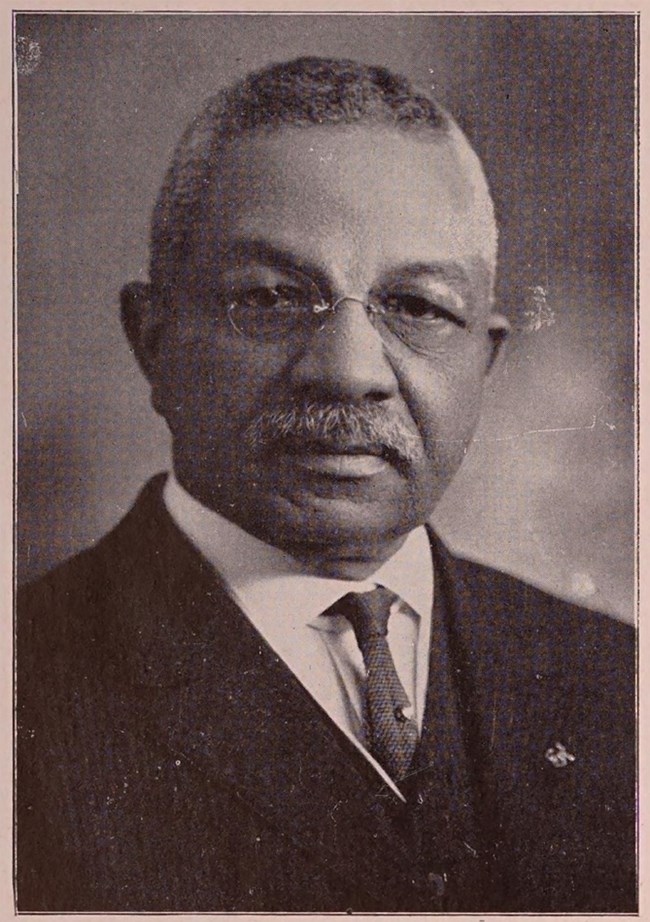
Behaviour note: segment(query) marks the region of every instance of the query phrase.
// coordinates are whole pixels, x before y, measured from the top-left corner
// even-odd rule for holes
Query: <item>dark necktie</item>
[[[398,676],[387,641],[388,625],[391,606],[398,597],[383,587],[365,593],[348,593],[329,612],[344,615],[351,622],[366,668],[366,694],[364,704],[364,721],[369,751],[395,781],[401,781],[408,773],[418,740],[417,724],[402,713],[411,704]]]

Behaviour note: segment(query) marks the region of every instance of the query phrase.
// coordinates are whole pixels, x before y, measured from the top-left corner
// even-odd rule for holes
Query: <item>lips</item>
[[[391,462],[386,456],[386,451],[383,446],[321,442],[311,442],[301,441],[283,445],[284,452],[290,455],[293,463],[310,472],[340,479],[363,479],[382,473],[391,467]]]
[[[374,476],[384,471],[390,467],[389,463],[378,455],[360,454],[324,454],[302,453],[296,456],[296,461],[301,467],[318,474],[322,474],[337,478],[364,478]]]

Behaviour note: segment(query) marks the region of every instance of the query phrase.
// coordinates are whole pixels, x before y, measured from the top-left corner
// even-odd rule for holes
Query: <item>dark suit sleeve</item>
[[[75,806],[75,765],[88,759],[87,747],[79,743],[78,705],[83,698],[82,686],[77,679],[89,671],[85,666],[88,651],[93,645],[91,622],[84,619],[83,613],[91,611],[96,602],[86,580],[80,578],[81,568],[73,564],[18,592],[16,623],[16,792],[15,796],[16,900],[19,911],[60,911],[77,906],[77,886],[89,878],[81,853],[70,847],[69,832],[79,827],[79,812],[84,805]]]

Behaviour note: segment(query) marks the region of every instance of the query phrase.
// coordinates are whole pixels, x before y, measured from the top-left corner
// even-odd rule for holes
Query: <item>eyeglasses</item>
[[[343,296],[332,302],[328,302],[312,279],[297,272],[286,274],[265,270],[258,275],[243,273],[241,277],[230,279],[219,293],[219,299],[233,329],[242,336],[264,342],[294,342],[325,328],[329,314],[334,314],[341,304],[348,301],[360,304],[382,336],[397,338],[414,351],[429,352],[436,349],[442,339],[467,328],[467,322],[458,308],[459,297],[453,290],[439,296],[429,291],[427,285],[416,280],[401,280],[371,294],[366,301],[350,296]]]

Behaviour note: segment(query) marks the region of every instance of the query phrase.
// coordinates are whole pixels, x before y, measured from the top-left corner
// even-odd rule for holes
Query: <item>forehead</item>
[[[234,240],[265,240],[283,250],[305,255],[305,259],[330,263],[343,273],[367,276],[407,263],[439,261],[471,264],[484,261],[485,240],[494,232],[490,201],[482,177],[472,176],[452,142],[386,127],[351,126],[312,127],[250,134],[229,143],[223,148],[203,217],[199,245],[215,256]]]

